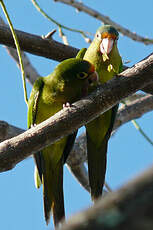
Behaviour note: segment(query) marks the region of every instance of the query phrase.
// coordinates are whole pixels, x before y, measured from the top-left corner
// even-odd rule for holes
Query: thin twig
[[[133,119],[131,121],[134,126],[146,140],[153,146],[153,142],[152,141],[148,136],[143,130],[140,126],[136,121],[137,120]],[[125,106],[126,108],[127,105],[126,100],[123,100],[122,102]]]
[[[64,44],[67,45],[69,45],[68,41],[66,36],[62,30],[62,27],[59,26],[58,28],[59,30],[59,35],[62,39]]]
[[[74,32],[80,33],[83,37],[86,37],[86,34],[89,34],[89,32],[85,32],[81,30],[79,30],[72,28],[66,26],[60,23],[49,16],[39,5],[36,0],[31,0],[31,1],[37,10],[46,18],[50,21],[55,24],[60,28],[62,28],[69,31]]]
[[[0,3],[4,13],[9,25],[10,29],[12,33],[12,34],[16,47],[19,59],[20,66],[21,70],[23,85],[24,95],[25,103],[28,104],[28,100],[26,86],[25,75],[23,63],[21,53],[20,47],[17,36],[16,35],[15,31],[13,27],[13,25],[11,21],[8,13],[4,3],[3,4],[3,0],[0,0]]]
[[[153,146],[153,142],[143,130],[140,126],[136,121],[137,120],[133,120],[131,121],[135,127],[147,141]]]
[[[132,40],[144,43],[146,45],[153,44],[153,39],[148,39],[150,38],[143,37],[133,32],[132,32],[128,29],[123,27],[117,23],[113,21],[107,16],[106,16],[95,10],[87,6],[81,2],[80,2],[73,0],[53,0],[56,2],[61,2],[65,4],[69,5],[75,8],[79,11],[82,11],[97,19],[101,21],[105,24],[109,24],[113,26],[122,34],[132,39]]]

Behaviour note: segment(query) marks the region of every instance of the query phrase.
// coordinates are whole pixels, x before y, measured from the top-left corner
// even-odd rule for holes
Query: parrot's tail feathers
[[[48,195],[46,194],[48,194],[45,188],[45,185],[44,187],[43,195],[44,205],[44,212],[46,224],[48,225],[50,218],[50,216],[53,204],[53,200],[52,202],[51,199],[49,199]]]
[[[63,152],[64,158],[64,163],[65,163],[73,147],[77,134],[78,130],[77,131],[73,133],[68,136],[66,144]]]
[[[63,188],[63,163],[62,165],[60,161],[54,171],[49,168],[48,169],[48,170],[43,173],[43,177],[44,191],[43,190],[44,198],[44,211],[46,223],[48,224],[50,219],[51,212],[53,213],[53,217],[54,225],[57,226],[60,224],[65,217],[64,201]],[[44,173],[46,172],[49,172],[49,174]]]
[[[64,205],[64,201],[63,192],[62,194],[58,194],[58,197],[56,197],[56,200],[53,205],[53,215],[54,225],[56,226],[60,224],[65,218],[65,212]]]
[[[88,134],[87,135],[87,140],[88,164],[89,182],[91,190],[91,197],[93,201],[96,201],[102,194],[103,187],[104,185],[106,169],[106,163],[107,151],[107,147],[108,139],[105,137],[100,147],[96,148],[95,145],[90,138]]]
[[[35,165],[34,175],[34,179],[36,188],[40,188],[40,187],[42,183],[42,159],[41,152],[39,152],[33,155],[35,163],[36,167]]]
[[[35,186],[38,190],[39,189],[42,183],[42,182],[39,175],[38,171],[37,166],[35,166],[34,175]]]
[[[36,169],[35,170],[38,174],[40,180],[42,183],[42,157],[41,152],[37,152],[39,153],[36,153],[33,155],[34,159],[37,169],[37,172]]]

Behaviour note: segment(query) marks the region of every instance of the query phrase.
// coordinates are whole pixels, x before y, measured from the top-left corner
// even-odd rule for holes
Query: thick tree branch
[[[116,121],[114,125],[114,131],[122,125],[134,119],[140,118],[145,112],[147,109],[147,112],[149,112],[153,110],[153,96],[151,95],[145,95],[145,96],[132,102],[127,105],[129,106],[123,106],[118,112]]]
[[[138,63],[133,67],[125,71],[117,77],[101,86],[98,87],[97,90],[87,97],[73,104],[70,109],[60,111],[52,117],[37,126],[32,128],[24,133],[18,136],[11,139],[5,141],[0,144],[0,171],[5,171],[10,169],[16,165],[16,164],[30,155],[56,141],[64,136],[69,134],[83,125],[95,118],[102,113],[106,111],[119,102],[121,99],[126,97],[149,84],[152,83],[153,75],[153,54],[152,54],[144,60]]]
[[[77,53],[79,50],[73,47],[69,46],[67,46],[52,39],[42,39],[40,36],[34,35],[17,30],[15,30],[16,33],[18,38],[21,49],[22,50],[36,55],[41,56],[52,59],[58,61],[62,61],[68,58],[75,57]],[[5,26],[0,26],[0,44],[15,48],[15,47],[11,32],[9,28]]]
[[[120,127],[124,124],[134,119],[140,118],[142,116],[146,113],[152,111],[153,109],[153,96],[151,95],[144,95],[141,97],[136,98],[136,100],[132,100],[132,102],[129,102],[127,106],[122,106],[118,111],[114,126],[113,131],[117,131],[115,130]],[[24,132],[25,130],[22,129],[9,124],[5,121],[0,121],[0,142],[1,142],[7,139],[11,138]],[[82,135],[81,134],[81,138],[78,138],[78,141],[79,145],[84,142],[84,139]],[[80,152],[80,148],[82,149],[84,149],[84,143],[82,147],[78,147]],[[76,146],[76,152],[78,152],[77,150],[78,146]],[[77,164],[75,163],[74,163],[75,165]]]
[[[91,208],[72,217],[67,223],[63,223],[61,230],[102,230],[100,229],[107,230],[129,230],[127,229],[134,230],[138,229],[141,230],[149,230],[153,229],[153,179],[152,181],[153,175],[153,167],[148,170],[135,179],[131,181],[127,184],[117,191],[109,194],[103,199],[99,199],[95,205]]]
[[[24,132],[24,130],[9,124],[8,123],[4,121],[0,121],[0,142],[1,142],[7,139],[11,138],[20,134]]]
[[[95,10],[87,6],[81,2],[80,2],[73,0],[53,0],[56,2],[61,2],[65,4],[69,5],[75,8],[79,11],[80,11],[84,12],[93,17],[101,21],[105,24],[109,24],[115,27],[119,32],[128,37],[132,39],[133,40],[144,43],[146,45],[153,44],[153,39],[148,39],[150,38],[143,37],[135,33],[130,31],[129,29],[125,28],[111,20],[108,16],[106,16]]]

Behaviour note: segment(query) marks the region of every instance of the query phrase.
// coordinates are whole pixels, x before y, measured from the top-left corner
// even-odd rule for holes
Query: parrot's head
[[[68,97],[71,95],[72,98],[86,96],[88,93],[88,88],[92,85],[97,85],[99,80],[97,72],[96,73],[94,65],[85,60],[83,60],[79,58],[71,58],[64,61],[56,67],[56,72],[58,72],[59,79],[60,78],[62,78],[64,88],[63,89],[64,94],[70,94]]]
[[[114,46],[114,44],[115,46],[119,37],[119,33],[118,32],[113,26],[109,25],[105,25],[98,28],[98,29],[95,36],[96,41],[98,41],[100,46],[100,51],[102,54],[106,54],[108,55],[112,50]]]

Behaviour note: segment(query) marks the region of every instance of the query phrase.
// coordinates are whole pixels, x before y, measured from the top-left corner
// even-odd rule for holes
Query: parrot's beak
[[[95,83],[99,81],[99,77],[97,72],[95,71],[89,75],[88,80],[89,84],[92,85],[90,84]]]
[[[103,38],[101,43],[100,46],[100,50],[102,54],[107,53],[105,54],[109,54],[111,51],[113,47],[114,43],[114,39],[110,38]]]

